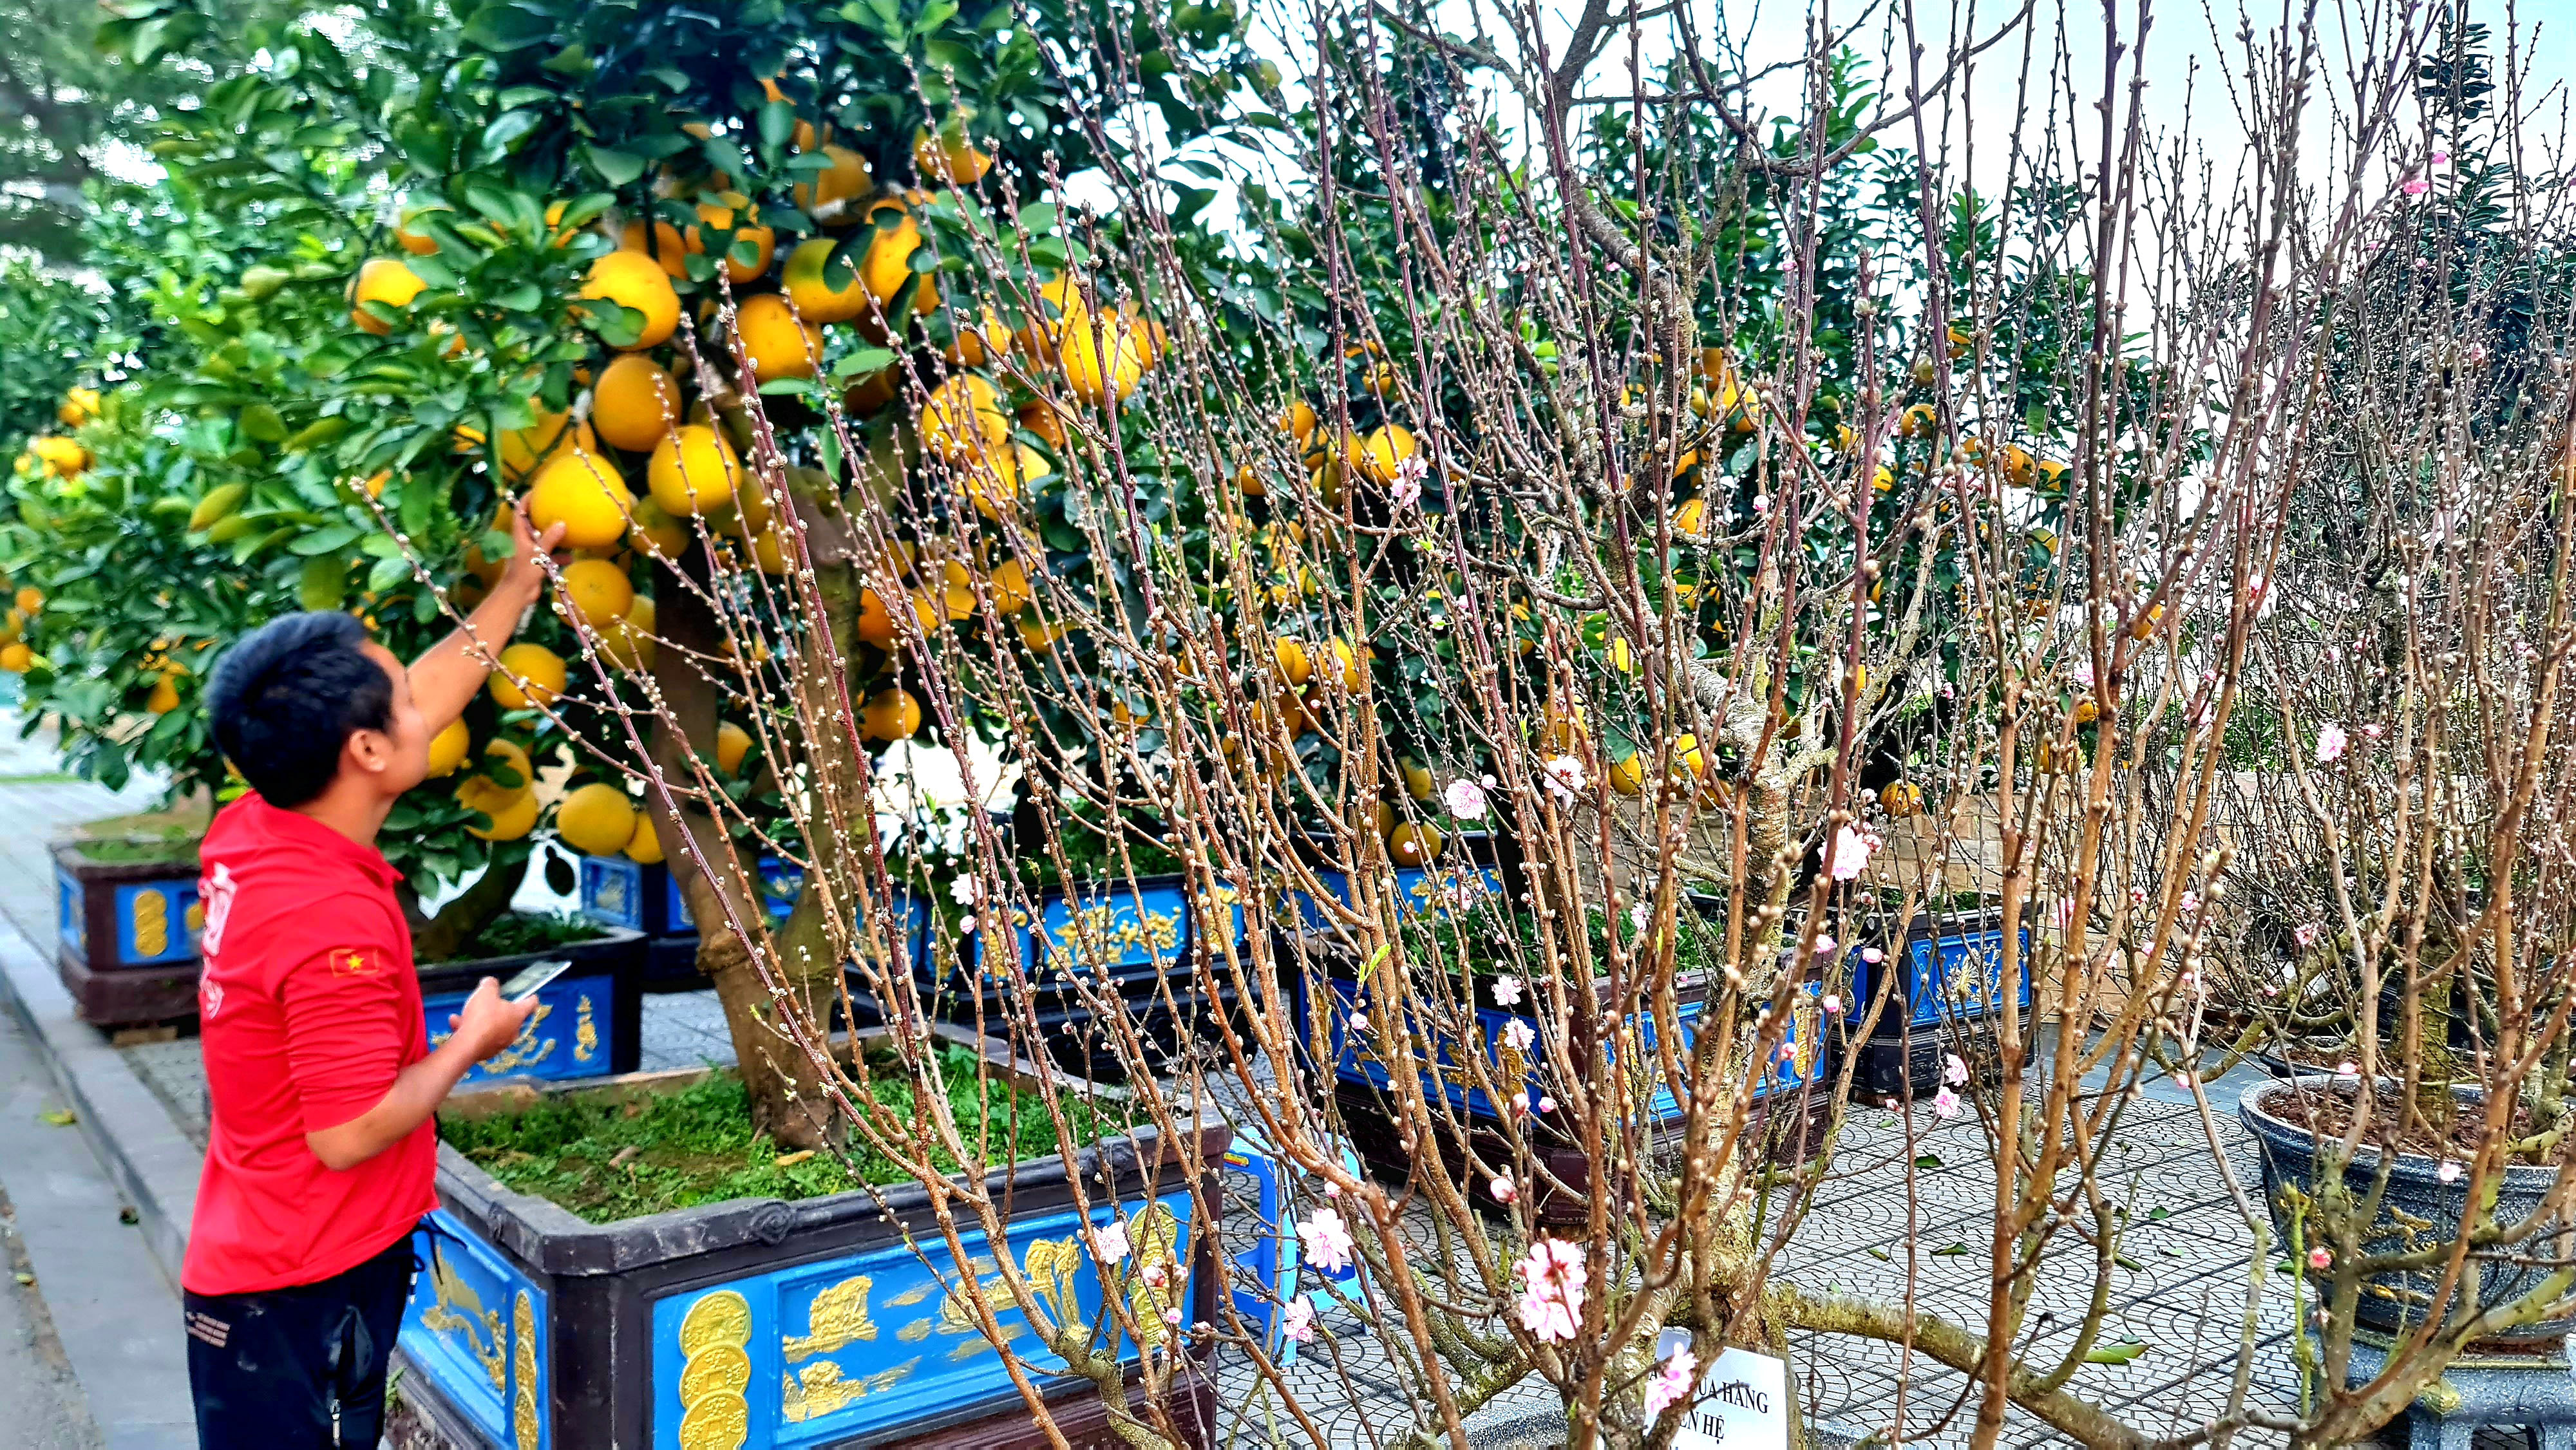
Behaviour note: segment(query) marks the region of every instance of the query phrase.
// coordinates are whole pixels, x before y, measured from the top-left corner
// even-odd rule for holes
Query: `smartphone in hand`
[[[500,986],[500,994],[504,999],[514,1002],[522,1002],[533,996],[536,992],[569,970],[572,964],[567,960],[548,960],[534,963],[514,974]]]

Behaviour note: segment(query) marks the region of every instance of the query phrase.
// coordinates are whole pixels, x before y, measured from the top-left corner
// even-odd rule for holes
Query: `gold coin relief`
[[[683,1407],[691,1407],[711,1396],[741,1397],[750,1383],[752,1368],[747,1353],[741,1348],[726,1344],[711,1344],[689,1358],[680,1376],[679,1393]]]
[[[679,1331],[679,1347],[684,1357],[693,1358],[703,1349],[712,1345],[727,1345],[737,1348],[746,1348],[750,1339],[751,1317],[747,1300],[738,1291],[722,1290],[707,1295],[696,1302],[685,1315]]]
[[[681,1450],[739,1450],[748,1440],[748,1408],[745,1399],[728,1396],[711,1396],[688,1408],[682,1419],[678,1439]]]

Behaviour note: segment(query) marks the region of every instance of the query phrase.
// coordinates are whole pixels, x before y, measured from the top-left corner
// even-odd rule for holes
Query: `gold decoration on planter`
[[[684,1409],[677,1439],[682,1450],[740,1450],[748,1438],[747,1391],[751,1374],[747,1351],[752,1322],[749,1303],[738,1290],[717,1290],[698,1299],[684,1315],[677,1336],[684,1363],[678,1388]]]
[[[911,1375],[921,1362],[918,1356],[904,1364],[853,1378],[844,1378],[843,1366],[829,1360],[808,1366],[797,1375],[782,1375],[782,1417],[788,1423],[799,1423],[832,1414],[871,1394],[881,1394],[891,1390]]]
[[[542,1442],[542,1427],[538,1403],[538,1365],[532,1295],[522,1288],[516,1295],[513,1318],[513,1371],[516,1382],[513,1423],[517,1450],[538,1450]]]
[[[436,1303],[422,1313],[421,1324],[431,1332],[456,1338],[485,1369],[496,1392],[506,1388],[506,1360],[502,1325],[498,1311],[485,1311],[476,1292],[448,1264],[434,1239],[431,1248],[432,1287]]]
[[[595,1058],[598,1045],[598,1034],[595,1026],[593,1002],[586,992],[578,1000],[574,1058],[575,1062],[588,1063]]]
[[[868,1301],[873,1277],[859,1274],[817,1292],[808,1309],[808,1327],[805,1335],[784,1337],[781,1348],[785,1362],[791,1365],[860,1341],[873,1341],[879,1333],[869,1314]]]

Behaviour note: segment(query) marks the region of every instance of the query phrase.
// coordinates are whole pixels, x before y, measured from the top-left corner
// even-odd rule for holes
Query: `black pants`
[[[231,1295],[183,1294],[190,1378],[201,1450],[374,1450],[381,1436],[388,1363],[417,1268],[409,1236],[379,1255],[328,1280],[271,1291]]]

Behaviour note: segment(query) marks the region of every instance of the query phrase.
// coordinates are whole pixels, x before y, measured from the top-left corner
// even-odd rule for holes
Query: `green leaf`
[[[288,435],[282,417],[274,407],[266,403],[253,403],[242,409],[238,421],[243,435],[258,442],[272,444],[283,442]]]
[[[888,349],[877,347],[864,347],[853,351],[834,363],[830,376],[834,382],[845,382],[853,378],[874,373],[892,364],[896,355]]]
[[[1053,203],[1032,203],[1021,208],[1016,217],[1018,229],[1031,236],[1052,232],[1057,224],[1060,209]]]
[[[1932,1251],[1933,1256],[1940,1257],[1954,1257],[1965,1256],[1969,1251],[1968,1246],[1963,1242],[1955,1242]]]
[[[289,552],[299,557],[311,558],[344,550],[361,536],[362,530],[355,525],[341,524],[327,527],[304,534],[289,545]]]
[[[318,419],[285,441],[284,450],[290,453],[304,453],[333,441],[346,434],[353,425],[348,419],[339,415]]]
[[[2126,1365],[2138,1359],[2149,1348],[2144,1342],[2132,1339],[2109,1344],[2098,1344],[2087,1352],[2086,1361],[2093,1364]]]
[[[1914,1159],[1914,1166],[1919,1169],[1930,1170],[1936,1170],[1943,1167],[1943,1162],[1938,1155],[1926,1153]]]
[[[611,187],[622,187],[635,181],[644,173],[646,160],[629,152],[590,144],[583,149],[591,166]]]
[[[758,128],[763,144],[770,149],[785,145],[794,134],[797,119],[792,105],[783,101],[765,103],[758,115]]]
[[[463,29],[464,39],[477,47],[499,52],[515,51],[548,39],[553,33],[553,23],[550,17],[514,3],[496,3],[483,6],[467,20]]]

